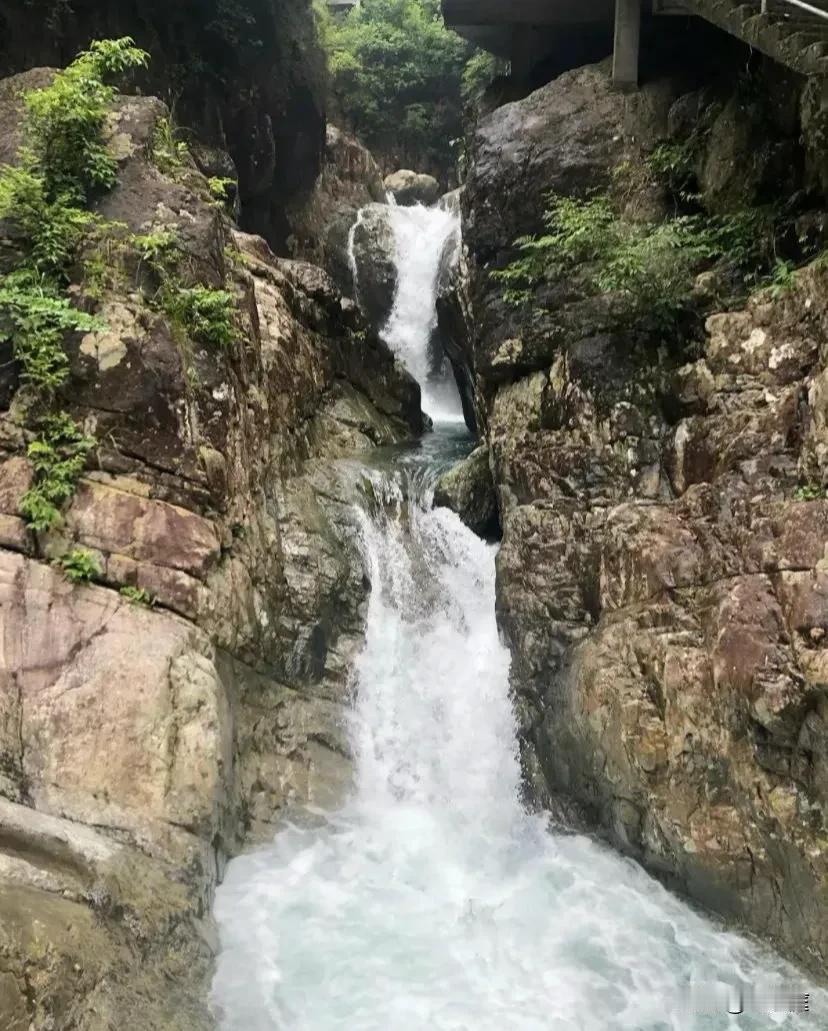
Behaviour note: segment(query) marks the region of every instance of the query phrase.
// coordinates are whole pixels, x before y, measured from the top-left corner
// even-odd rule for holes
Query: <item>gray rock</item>
[[[466,526],[479,536],[492,540],[498,536],[499,526],[497,499],[489,463],[489,452],[487,446],[480,446],[463,461],[441,476],[435,489],[434,500],[435,505],[449,508],[460,516]]]
[[[647,84],[635,95],[625,95],[613,90],[606,63],[568,72],[519,101],[501,107],[478,123],[470,144],[471,163],[462,199],[464,241],[471,257],[468,292],[475,302],[475,335],[474,362],[467,375],[502,381],[549,365],[562,347],[614,332],[619,327],[611,296],[598,294],[573,273],[538,287],[537,300],[520,311],[503,302],[501,287],[489,273],[515,256],[514,240],[544,230],[543,216],[550,193],[582,195],[609,188],[618,165],[641,163],[641,146],[651,145],[666,134],[668,111],[677,91],[668,80]],[[657,208],[661,189],[655,186],[656,198],[645,198],[639,190],[638,205]]]
[[[392,311],[397,283],[396,244],[389,206],[382,204],[371,204],[362,209],[353,237],[353,251],[356,267],[356,298],[360,307],[371,326],[378,331],[385,325]]]
[[[349,782],[350,762],[341,727],[352,663],[362,643],[368,590],[350,519],[358,488],[340,470],[339,458],[376,445],[400,443],[422,431],[419,389],[320,267],[275,257],[263,238],[239,232],[210,200],[205,178],[191,162],[169,178],[151,163],[149,146],[157,120],[169,112],[156,98],[118,97],[106,125],[118,165],[118,184],[98,201],[113,239],[110,279],[91,296],[79,262],[73,289],[81,302],[102,314],[101,329],[64,341],[73,386],[57,403],[96,434],[99,445],[53,531],[34,537],[21,518],[20,501],[33,479],[15,396],[0,416],[0,613],[5,643],[0,660],[0,710],[0,850],[0,1027],[101,1030],[122,1027],[209,1031],[208,990],[217,939],[208,912],[225,860],[249,842],[270,838],[280,813],[289,804],[333,804]],[[139,232],[172,229],[186,256],[179,273],[185,283],[223,287],[233,299],[237,340],[227,347],[206,346],[141,297],[140,260],[120,226]],[[0,89],[0,144],[19,137],[18,85],[40,85],[49,73],[35,72]],[[76,546],[93,553],[100,567],[96,584],[70,584],[50,561]]]
[[[299,209],[290,214],[293,237],[293,252],[297,257],[324,267],[331,275],[339,288],[349,297],[354,297],[354,288],[348,253],[349,235],[360,209],[371,203],[385,203],[385,194],[380,171],[371,153],[354,137],[329,124],[327,128],[325,154],[321,172],[310,195]]]
[[[737,93],[728,102],[713,123],[703,158],[700,181],[704,203],[708,210],[718,212],[737,210],[755,204],[768,188],[777,189],[784,197],[795,189],[796,161],[793,144],[778,139],[768,123],[767,115],[761,103],[747,101]]]
[[[440,195],[440,187],[438,182],[433,176],[423,173],[417,173],[410,170],[399,170],[386,177],[384,183],[385,190],[393,195],[398,204],[405,206],[412,206],[416,204],[422,204],[428,206],[435,203]]]
[[[473,331],[473,318],[469,293],[469,271],[461,233],[457,232],[447,239],[439,264],[436,299],[437,319],[431,343],[434,365],[439,366],[445,356],[450,363],[461,399],[466,424],[473,433],[478,431],[479,417],[476,404],[473,370],[474,360],[472,351]],[[442,198],[441,203],[459,206],[462,191],[458,190]]]

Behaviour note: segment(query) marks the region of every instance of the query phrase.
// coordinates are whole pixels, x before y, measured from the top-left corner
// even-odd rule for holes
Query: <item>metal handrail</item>
[[[806,0],[782,0],[782,2],[828,21],[828,10],[816,7],[806,2]],[[769,13],[768,7],[769,5],[769,0],[761,0],[761,10],[763,14]]]

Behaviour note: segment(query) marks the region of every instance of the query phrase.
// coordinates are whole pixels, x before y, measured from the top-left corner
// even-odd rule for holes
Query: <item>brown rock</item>
[[[219,557],[220,551],[216,530],[211,522],[185,509],[107,487],[99,483],[86,481],[80,484],[66,515],[66,529],[86,546],[108,553],[123,554],[133,559],[180,570],[203,579]]]

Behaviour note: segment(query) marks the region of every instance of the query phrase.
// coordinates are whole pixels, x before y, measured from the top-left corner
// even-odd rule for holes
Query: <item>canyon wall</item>
[[[275,257],[264,239],[238,231],[187,151],[162,171],[155,156],[156,130],[170,115],[159,99],[119,96],[107,123],[108,146],[118,159],[118,184],[96,202],[97,237],[70,273],[69,297],[100,319],[95,329],[66,335],[69,376],[54,400],[96,443],[56,526],[34,533],[21,504],[35,477],[31,389],[5,343],[0,452],[0,1019],[3,1028],[193,1029],[213,1027],[206,1000],[217,940],[210,914],[213,890],[227,859],[247,843],[266,840],[290,804],[333,804],[349,783],[350,765],[341,717],[352,659],[362,640],[367,591],[350,511],[360,489],[359,476],[342,456],[416,436],[422,429],[419,389],[319,267]],[[20,137],[21,91],[50,83],[53,72],[38,68],[0,83],[2,159],[13,160]],[[164,307],[164,296],[220,299],[228,297],[233,330],[223,341]],[[95,565],[90,583],[70,583],[60,565],[78,551]],[[0,256],[14,259],[16,243],[1,224]],[[174,243],[176,266],[160,264]]]
[[[550,194],[581,199],[607,194],[619,219],[628,224],[659,224],[674,215],[676,199],[651,169],[658,144],[693,140],[694,203],[706,215],[775,204],[795,263],[804,241],[825,245],[824,113],[814,101],[817,88],[766,64],[749,82],[674,64],[667,73],[650,75],[635,95],[612,92],[607,63],[577,69],[483,118],[474,131],[463,208],[469,275],[454,306],[472,306],[474,330],[464,345],[490,461],[454,473],[454,494],[473,522],[487,490],[495,490],[503,536],[498,562],[498,616],[513,653],[512,675],[529,797],[539,804],[573,800],[585,822],[682,892],[774,941],[799,961],[823,973],[828,955],[828,572],[828,465],[828,267],[821,259],[770,288],[745,287],[734,298],[721,265],[699,275],[684,323],[666,331],[644,313],[631,320],[622,295],[596,288],[585,265],[541,277],[516,304],[496,272],[518,257],[517,238],[542,231]]]

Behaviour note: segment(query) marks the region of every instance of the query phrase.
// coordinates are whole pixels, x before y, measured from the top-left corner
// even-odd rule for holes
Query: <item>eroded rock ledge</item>
[[[139,287],[141,268],[125,253],[122,272],[91,297],[79,272],[77,302],[99,308],[106,328],[66,342],[72,373],[60,403],[99,441],[59,530],[34,536],[20,516],[19,501],[31,481],[24,417],[26,396],[13,368],[0,421],[0,612],[2,623],[0,732],[0,1023],[5,1028],[211,1028],[206,999],[216,941],[210,915],[213,890],[226,859],[246,843],[270,836],[282,810],[295,802],[332,803],[349,780],[348,754],[339,719],[351,662],[362,635],[366,590],[349,513],[354,493],[342,455],[416,436],[422,429],[419,389],[318,267],[275,258],[263,240],[237,232],[211,197],[204,178],[189,162],[170,179],[150,161],[152,131],[167,109],[152,98],[120,98],[109,129],[120,159],[119,184],[101,203],[100,215],[134,233],[173,232],[184,254],[181,275],[228,289],[234,300],[239,341],[228,349],[199,344],[150,305]],[[76,545],[96,555],[102,572],[98,584],[70,585],[49,561]],[[15,140],[20,90],[49,76],[36,71],[5,82],[0,99],[0,138]],[[129,601],[123,586],[155,600],[152,608]]]

